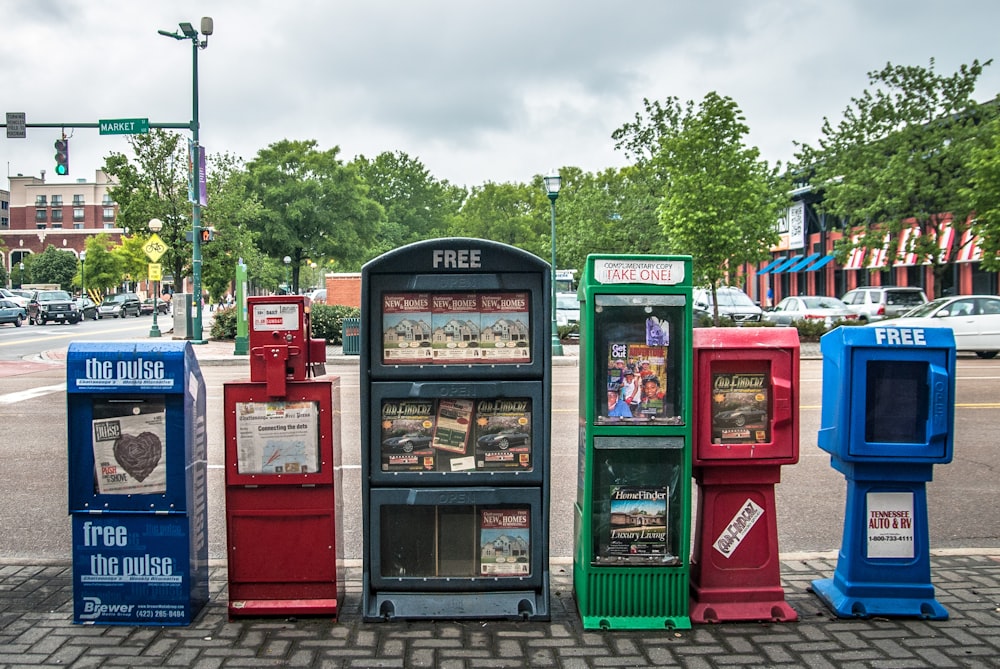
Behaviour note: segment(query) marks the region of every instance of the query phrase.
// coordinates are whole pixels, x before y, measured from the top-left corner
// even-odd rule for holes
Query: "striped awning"
[[[818,258],[819,258],[820,254],[818,253],[812,253],[790,267],[784,271],[791,272],[798,272]]]
[[[834,260],[836,256],[832,255],[827,255],[811,266],[804,271],[810,272],[815,271],[823,267]]]
[[[772,269],[770,273],[775,274],[781,273],[785,271],[803,257],[800,255],[795,255],[784,260],[783,263]]]

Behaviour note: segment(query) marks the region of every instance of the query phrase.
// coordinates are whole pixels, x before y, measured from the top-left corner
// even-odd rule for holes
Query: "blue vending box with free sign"
[[[831,454],[832,466],[846,476],[847,490],[843,540],[833,578],[813,581],[813,590],[839,617],[905,616],[946,620],[947,610],[935,600],[930,573],[926,483],[932,479],[932,467],[952,460],[956,362],[954,336],[949,328],[892,327],[891,323],[880,327],[838,328],[822,337],[823,369],[823,401],[818,446]]]
[[[74,623],[92,624],[155,625],[189,625],[208,599],[207,555],[205,385],[190,342],[84,342],[70,344],[67,357],[69,512],[72,518]]]

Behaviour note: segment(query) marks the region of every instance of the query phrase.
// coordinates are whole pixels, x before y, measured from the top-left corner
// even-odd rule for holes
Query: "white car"
[[[988,359],[996,357],[1000,351],[1000,297],[987,295],[966,295],[939,298],[911,310],[898,318],[881,321],[868,325],[870,327],[944,327],[952,329],[957,351],[973,352],[980,358]]]
[[[5,288],[0,288],[0,297],[11,301],[23,308],[27,309],[28,299]]]

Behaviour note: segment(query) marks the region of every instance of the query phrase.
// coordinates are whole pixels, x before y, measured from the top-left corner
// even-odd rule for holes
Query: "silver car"
[[[990,359],[996,357],[1000,350],[1000,297],[987,295],[966,295],[939,298],[915,308],[899,318],[881,321],[870,325],[872,327],[946,327],[952,329],[955,341],[956,351],[974,352],[979,358]]]
[[[858,319],[858,314],[837,298],[820,296],[794,296],[784,298],[774,307],[764,313],[764,320],[780,325],[791,325],[797,321],[815,322],[820,320],[828,328],[838,321],[843,320],[853,321]]]
[[[847,292],[841,299],[846,304],[858,313],[860,322],[871,322],[900,316],[914,308],[929,301],[925,293],[920,287],[898,287],[892,286],[878,287],[871,286],[867,287],[859,287]]]

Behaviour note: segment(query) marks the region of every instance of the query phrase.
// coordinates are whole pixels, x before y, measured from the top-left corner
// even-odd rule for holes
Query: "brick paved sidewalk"
[[[938,600],[950,611],[948,621],[905,619],[837,620],[808,589],[813,579],[832,576],[836,560],[826,557],[784,559],[782,569],[786,598],[801,617],[797,623],[725,623],[678,631],[583,631],[572,596],[571,565],[553,564],[551,622],[443,621],[363,623],[360,610],[360,567],[346,568],[347,601],[338,623],[322,618],[260,618],[230,622],[227,618],[227,579],[224,566],[212,566],[210,580],[211,601],[189,627],[125,627],[73,625],[71,569],[68,564],[33,565],[8,561],[0,562],[0,667],[190,667],[198,669],[218,667],[430,667],[449,669],[513,667],[551,667],[561,669],[676,666],[691,668],[739,667],[842,668],[1000,667],[1000,556],[965,554],[932,557],[932,574]]]

